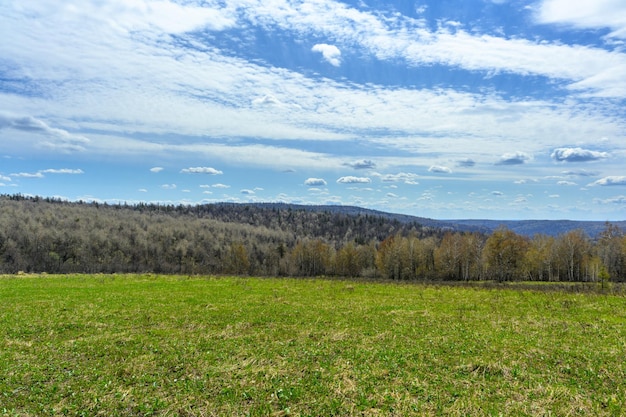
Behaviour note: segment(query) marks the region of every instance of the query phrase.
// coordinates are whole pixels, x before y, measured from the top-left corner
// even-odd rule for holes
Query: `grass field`
[[[556,416],[623,415],[626,411],[626,297],[610,295],[528,291],[521,289],[491,289],[318,280],[142,276],[0,276],[0,415],[264,415],[328,416],[335,415],[503,415]]]

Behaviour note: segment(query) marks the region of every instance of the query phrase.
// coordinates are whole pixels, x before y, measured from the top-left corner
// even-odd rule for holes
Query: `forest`
[[[301,277],[324,276],[375,278],[395,280],[423,280],[472,281],[476,280],[519,281],[617,282],[626,281],[626,237],[619,227],[607,222],[604,229],[597,237],[591,238],[580,229],[554,236],[538,234],[531,237],[522,236],[504,227],[489,233],[447,230],[377,215],[325,210],[310,210],[277,205],[215,204],[198,205],[120,204],[73,202],[50,198],[1,195],[0,200],[0,273],[126,273],[149,272],[165,274],[222,274]]]

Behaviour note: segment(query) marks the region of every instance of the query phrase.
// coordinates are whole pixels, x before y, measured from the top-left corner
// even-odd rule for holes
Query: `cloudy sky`
[[[626,5],[623,0],[345,0],[7,0],[0,2],[0,193],[63,197],[70,200],[183,203],[277,201],[305,204],[342,204],[443,219],[459,218],[623,220],[626,216]]]

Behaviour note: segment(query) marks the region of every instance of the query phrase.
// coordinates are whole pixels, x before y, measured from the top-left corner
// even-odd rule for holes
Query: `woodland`
[[[305,277],[326,276],[431,281],[469,281],[480,280],[513,281],[626,282],[626,235],[618,226],[608,223],[599,235],[591,238],[581,230],[574,230],[555,236],[537,234],[531,237],[520,235],[503,226],[490,233],[449,230],[371,214],[343,212],[320,208],[313,210],[280,205],[212,204],[201,205],[115,204],[72,202],[51,198],[2,195],[0,199],[0,273],[99,273],[220,274]]]

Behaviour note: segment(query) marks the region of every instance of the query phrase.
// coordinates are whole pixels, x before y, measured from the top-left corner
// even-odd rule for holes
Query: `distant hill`
[[[551,236],[557,236],[575,230],[582,230],[589,236],[593,238],[603,231],[606,225],[605,221],[543,220],[504,220],[470,219],[440,220],[423,217],[391,213],[354,206],[330,205],[303,205],[280,203],[255,203],[243,205],[251,205],[262,208],[302,210],[313,212],[323,212],[338,213],[351,216],[367,215],[400,222],[404,224],[411,223],[416,223],[428,228],[455,231],[475,231],[489,234],[498,228],[503,226],[521,235],[531,237],[537,234],[543,234]],[[626,221],[611,222],[621,229],[626,231]]]
[[[590,237],[594,238],[604,230],[606,226],[606,222],[602,221],[583,221],[561,220],[520,220],[516,221],[508,220],[448,220],[460,227],[466,226],[471,227],[476,227],[489,233],[495,230],[500,226],[504,226],[518,234],[526,236],[532,236],[538,234],[543,234],[553,236],[557,236],[573,230],[582,230]],[[609,222],[623,230],[626,230],[626,221]]]
[[[281,210],[285,209],[298,210],[302,210],[312,212],[327,212],[335,214],[340,214],[348,216],[367,216],[381,218],[388,220],[399,222],[403,224],[415,223],[427,228],[457,231],[480,231],[487,232],[492,229],[484,227],[479,224],[475,225],[471,224],[463,224],[455,220],[451,221],[439,220],[416,216],[386,212],[354,206],[338,205],[303,205],[283,203],[243,203],[237,205],[249,205],[261,208],[267,208]],[[226,205],[232,203],[222,203]]]

